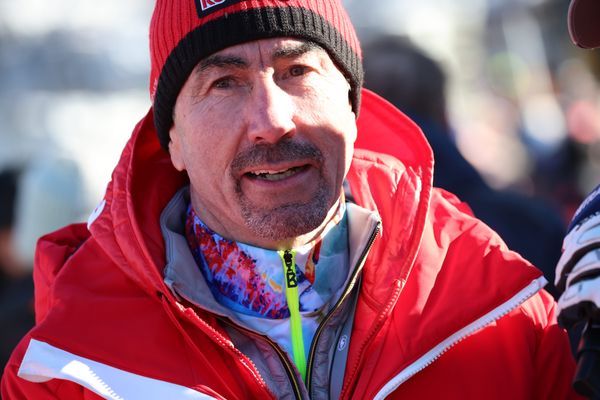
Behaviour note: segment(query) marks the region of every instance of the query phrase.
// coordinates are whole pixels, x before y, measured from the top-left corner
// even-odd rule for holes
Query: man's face
[[[356,123],[349,99],[349,84],[325,51],[316,45],[295,39],[277,38],[255,41],[227,48],[201,61],[192,73],[179,94],[174,110],[174,124],[170,131],[170,153],[173,164],[179,170],[186,170],[190,178],[192,203],[199,216],[209,227],[225,237],[265,248],[279,248],[295,246],[309,241],[319,232],[336,208],[344,178],[349,168],[356,134]]]

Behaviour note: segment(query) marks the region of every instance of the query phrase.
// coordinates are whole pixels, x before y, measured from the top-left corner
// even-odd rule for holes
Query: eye
[[[307,73],[308,68],[306,66],[300,65],[295,65],[291,67],[290,66],[289,72],[290,76],[295,77],[301,76]]]
[[[227,89],[233,87],[235,83],[233,78],[229,76],[227,76],[215,80],[212,84],[211,86],[214,88],[219,89]]]

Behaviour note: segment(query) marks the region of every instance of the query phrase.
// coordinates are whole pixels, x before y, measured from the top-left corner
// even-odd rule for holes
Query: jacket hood
[[[165,264],[165,251],[159,224],[155,222],[168,202],[179,188],[188,182],[186,174],[179,172],[172,166],[169,156],[160,146],[154,127],[151,109],[148,114],[139,122],[125,148],[106,191],[104,199],[88,225],[91,234],[102,248],[107,248],[106,252],[128,277],[153,294],[157,291],[168,293],[161,274]],[[420,197],[421,213],[426,213],[426,206],[431,187],[433,160],[432,152],[418,127],[390,104],[368,90],[363,89],[363,97],[358,125],[358,138],[354,149],[359,163],[372,156],[369,151],[378,152],[383,165],[391,161],[414,172],[414,178],[411,182],[416,196]],[[358,203],[369,209],[379,212],[392,212],[392,210],[380,210],[376,204],[380,201],[356,187],[352,192]],[[154,185],[151,181],[159,181],[161,185]]]

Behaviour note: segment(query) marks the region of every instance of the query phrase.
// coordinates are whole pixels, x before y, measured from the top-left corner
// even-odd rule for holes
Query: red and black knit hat
[[[323,47],[351,84],[351,98],[353,109],[358,112],[363,75],[360,46],[354,28],[340,0],[157,0],[150,26],[150,42],[151,64],[150,89],[154,110],[154,122],[162,148],[168,149],[169,131],[173,123],[172,114],[178,94],[191,72],[200,60],[222,49],[245,42],[272,37],[293,37],[312,41]]]

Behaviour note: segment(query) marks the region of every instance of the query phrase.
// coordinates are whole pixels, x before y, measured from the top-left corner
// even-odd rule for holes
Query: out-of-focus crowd
[[[34,262],[34,250],[38,237],[82,218],[85,208],[82,177],[78,166],[71,160],[49,156],[32,161],[28,164],[4,169],[0,174],[0,328],[0,363],[4,366],[15,345],[34,324],[33,301],[33,282],[32,269]]]

